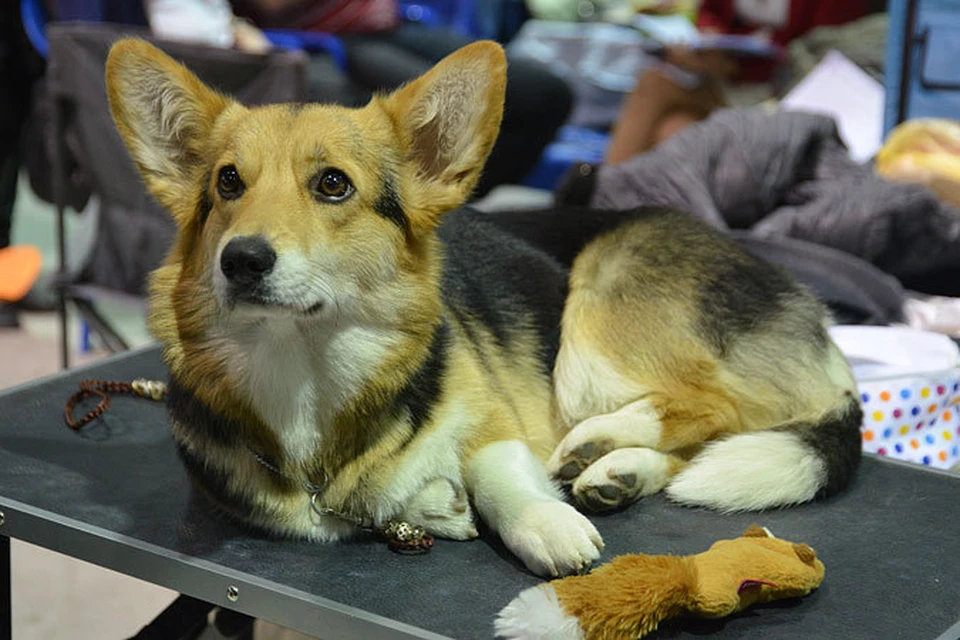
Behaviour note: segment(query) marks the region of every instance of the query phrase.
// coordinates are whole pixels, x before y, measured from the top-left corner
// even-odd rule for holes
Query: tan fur
[[[708,440],[719,434],[770,428],[790,420],[813,417],[839,402],[845,390],[822,378],[818,366],[806,366],[813,357],[803,353],[793,355],[803,366],[792,367],[790,360],[780,360],[766,370],[758,368],[766,362],[751,352],[777,348],[768,344],[777,334],[754,336],[723,361],[705,343],[692,324],[700,316],[690,292],[705,275],[696,270],[697,264],[671,255],[665,244],[649,248],[660,255],[654,258],[630,250],[645,234],[627,225],[589,245],[578,257],[571,279],[571,289],[564,321],[565,347],[598,354],[615,364],[617,374],[629,384],[650,394],[665,424],[663,438],[656,448],[671,451]],[[675,266],[670,272],[652,269],[652,261],[674,261]],[[623,348],[632,344],[643,344],[643,349]],[[637,304],[644,299],[654,300],[656,304]],[[820,313],[815,308],[799,310],[806,313]],[[582,336],[582,344],[574,344],[575,337]],[[617,317],[615,326],[608,320]],[[656,244],[651,238],[642,242]]]
[[[803,421],[813,422],[844,404],[855,389],[854,381],[835,346],[828,343],[826,363],[813,344],[799,340],[790,330],[799,323],[816,324],[820,308],[809,299],[796,299],[766,331],[753,330],[721,354],[704,340],[702,328],[696,324],[703,315],[694,296],[711,274],[702,266],[707,262],[733,260],[738,256],[725,246],[701,243],[693,250],[693,240],[670,244],[668,235],[674,232],[662,223],[644,221],[625,225],[593,241],[577,258],[571,276],[571,288],[563,318],[563,341],[558,359],[556,391],[561,407],[561,421],[569,430],[592,416],[610,412],[641,398],[648,402],[659,419],[658,438],[646,441],[638,430],[635,439],[596,449],[600,455],[614,447],[644,446],[673,455],[671,475],[683,470],[684,462],[700,452],[702,444],[722,436],[769,429]],[[582,458],[576,438],[555,452],[550,469],[559,472],[566,464],[586,468],[596,457]],[[590,506],[590,499],[573,489],[583,505]],[[597,361],[607,364],[598,372]]]

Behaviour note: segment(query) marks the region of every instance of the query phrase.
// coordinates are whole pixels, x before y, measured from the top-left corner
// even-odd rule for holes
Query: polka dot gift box
[[[856,327],[840,326],[831,329],[831,334],[852,365],[857,381],[864,412],[862,430],[863,450],[911,462],[946,469],[960,462],[960,351],[948,337],[937,334],[898,327]]]

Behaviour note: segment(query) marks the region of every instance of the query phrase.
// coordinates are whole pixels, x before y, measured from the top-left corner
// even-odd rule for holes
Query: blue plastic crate
[[[960,119],[960,0],[889,0],[889,26],[885,64],[886,105],[885,112],[885,133],[904,120],[922,117],[930,117]]]

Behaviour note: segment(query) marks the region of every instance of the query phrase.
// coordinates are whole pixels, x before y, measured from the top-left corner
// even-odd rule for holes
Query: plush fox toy
[[[778,599],[805,596],[818,587],[824,576],[824,567],[812,547],[775,538],[767,529],[751,525],[740,538],[715,542],[706,552],[690,556],[627,555],[618,557],[587,575],[567,577],[525,590],[501,611],[495,624],[498,637],[517,639],[581,640],[585,639],[632,640],[654,631],[662,620],[684,614],[708,618],[719,618],[741,611],[752,605]]]

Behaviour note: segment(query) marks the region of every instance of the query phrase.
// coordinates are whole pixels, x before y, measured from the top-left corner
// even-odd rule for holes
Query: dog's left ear
[[[491,41],[480,41],[464,47],[445,58],[423,76],[402,87],[386,98],[383,104],[393,121],[408,159],[416,170],[417,196],[416,211],[430,219],[412,222],[431,223],[442,213],[462,204],[475,186],[497,137],[502,117],[506,79],[506,58],[501,46]]]

